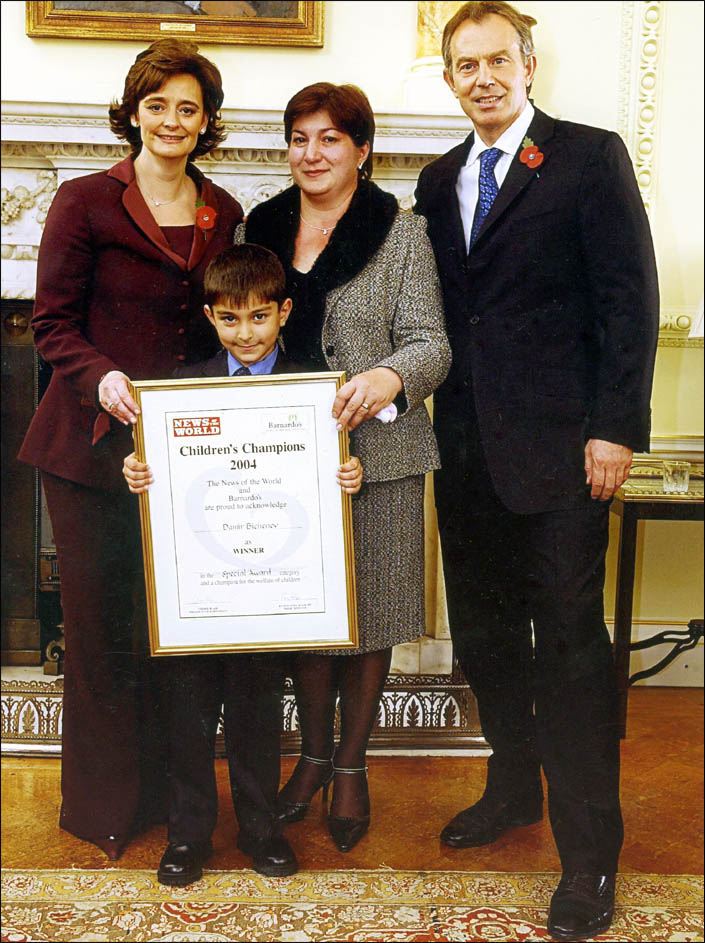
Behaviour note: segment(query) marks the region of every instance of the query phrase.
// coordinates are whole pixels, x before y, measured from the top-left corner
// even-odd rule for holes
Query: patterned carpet
[[[539,941],[549,939],[545,927],[547,907],[558,876],[553,874],[375,871],[305,872],[286,879],[267,879],[251,871],[207,871],[202,880],[186,889],[168,889],[158,884],[152,872],[116,870],[83,871],[7,870],[2,877],[2,940],[8,943],[135,941],[181,941],[185,943],[229,941],[381,941],[387,943],[444,943],[448,941]],[[703,877],[694,876],[623,875],[618,878],[616,916],[611,931],[595,939],[615,941],[703,941]]]

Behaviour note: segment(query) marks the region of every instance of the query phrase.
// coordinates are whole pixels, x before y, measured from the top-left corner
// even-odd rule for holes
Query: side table
[[[655,674],[673,660],[680,652],[694,647],[703,634],[703,620],[693,620],[686,630],[663,632],[641,642],[631,643],[636,547],[638,522],[648,520],[683,521],[703,521],[703,479],[691,480],[688,493],[666,494],[662,492],[662,477],[643,477],[630,477],[614,496],[611,509],[620,519],[616,589],[614,633],[614,650],[617,673],[619,704],[620,737],[626,736],[627,703],[629,687],[635,680]],[[666,642],[674,642],[674,648],[657,665],[630,677],[630,652]]]

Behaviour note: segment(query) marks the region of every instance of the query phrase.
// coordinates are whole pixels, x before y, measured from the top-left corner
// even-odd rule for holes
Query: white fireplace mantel
[[[129,152],[110,132],[106,106],[66,103],[32,103],[7,101],[2,103],[2,298],[34,298],[37,253],[46,214],[58,186],[66,179],[109,168]],[[240,201],[246,211],[290,184],[281,112],[271,110],[249,111],[230,109],[222,113],[228,135],[222,146],[197,163],[201,169]],[[404,209],[411,206],[416,179],[423,166],[464,139],[469,129],[464,117],[416,114],[379,114],[375,142],[375,179],[386,189],[394,193]]]

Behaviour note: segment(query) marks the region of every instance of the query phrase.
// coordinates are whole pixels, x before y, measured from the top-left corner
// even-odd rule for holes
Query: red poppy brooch
[[[519,158],[522,163],[533,169],[538,168],[542,163],[544,159],[544,155],[528,136],[523,139],[523,149],[520,153]]]
[[[197,201],[196,220],[196,225],[203,233],[205,239],[207,231],[214,228],[217,215],[215,210],[211,207],[203,203],[202,200]]]

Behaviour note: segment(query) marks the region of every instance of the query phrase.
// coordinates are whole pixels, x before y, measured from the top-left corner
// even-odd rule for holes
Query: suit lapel
[[[201,260],[215,231],[215,226],[209,230],[202,229],[196,224],[194,228],[194,237],[187,267],[189,271],[196,267]],[[200,199],[204,205],[209,207],[215,211],[216,225],[217,221],[218,204],[215,190],[210,180],[199,173],[197,178],[194,174],[196,184],[200,191]]]
[[[533,179],[540,175],[550,157],[555,121],[547,115],[536,109],[534,117],[526,135],[543,151],[544,159],[540,171],[530,168],[519,159],[523,147],[519,148],[513,159],[506,177],[479,232],[471,251],[473,251],[486,232],[495,224],[529,183]]]
[[[202,375],[205,377],[217,377],[228,376],[228,369],[227,352],[223,347],[219,352],[211,358],[202,364]]]
[[[467,252],[467,246],[456,188],[458,176],[466,161],[474,139],[474,132],[471,132],[462,145],[448,155],[450,159],[441,169],[441,174],[438,184],[438,215],[448,220],[448,234],[450,243],[458,254],[458,258],[464,258]]]
[[[188,263],[172,249],[162,231],[150,211],[138,187],[131,158],[126,158],[110,170],[108,175],[116,178],[126,185],[122,197],[123,206],[130,217],[148,239],[183,271],[189,271],[196,267],[202,258],[215,230],[201,230],[196,224]],[[201,201],[217,212],[218,206],[215,191],[210,181],[194,168],[190,168],[190,173],[199,191]]]

